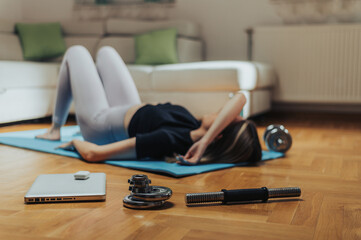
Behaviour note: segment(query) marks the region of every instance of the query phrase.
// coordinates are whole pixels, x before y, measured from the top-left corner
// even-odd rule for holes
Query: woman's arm
[[[239,116],[246,102],[246,97],[242,93],[238,93],[225,104],[212,124],[203,137],[192,146],[187,153],[184,158],[187,161],[191,163],[197,163],[202,156],[205,150],[210,143],[233,121],[241,119]]]
[[[103,145],[97,145],[86,141],[74,140],[58,147],[61,148],[73,145],[81,156],[85,160],[89,162],[100,162],[115,156],[117,156],[117,159],[129,159],[136,158],[135,149],[136,138],[135,137],[128,139],[109,144]]]
[[[223,130],[225,128],[239,116],[246,102],[246,99],[243,93],[237,93],[236,95],[226,103],[219,113],[217,117],[211,126],[201,140],[202,140],[208,144],[210,144]]]

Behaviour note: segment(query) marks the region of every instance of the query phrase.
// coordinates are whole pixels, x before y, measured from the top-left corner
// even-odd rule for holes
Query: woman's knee
[[[98,63],[98,61],[102,61],[102,59],[106,59],[118,56],[119,57],[121,58],[118,53],[113,47],[109,46],[103,46],[98,50],[96,59]]]
[[[107,54],[109,53],[113,53],[117,51],[112,47],[110,46],[103,46],[97,51],[97,55]]]
[[[65,56],[69,57],[73,55],[78,55],[76,56],[82,55],[86,55],[91,56],[88,50],[84,46],[80,45],[76,45],[69,47],[66,52],[65,55]]]

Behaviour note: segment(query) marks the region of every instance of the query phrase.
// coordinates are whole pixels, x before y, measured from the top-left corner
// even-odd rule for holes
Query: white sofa
[[[247,104],[244,109],[243,116],[247,117],[270,110],[271,88],[275,79],[275,73],[269,65],[253,62],[231,61],[203,61],[203,43],[200,39],[200,32],[197,25],[184,21],[173,21],[151,22],[110,19],[104,22],[61,22],[67,46],[78,45],[84,45],[94,57],[99,48],[106,45],[113,46],[119,53],[126,63],[140,93],[143,102],[170,102],[187,107],[195,116],[199,117],[206,113],[218,111],[234,92],[243,91],[248,99]],[[61,57],[48,62],[38,62],[24,61],[21,46],[18,37],[14,32],[14,22],[0,21],[0,124],[3,123],[40,118],[50,116],[53,110],[57,80]],[[178,31],[177,45],[178,49],[179,64],[160,65],[156,66],[134,65],[135,57],[133,35],[161,28],[176,27]]]

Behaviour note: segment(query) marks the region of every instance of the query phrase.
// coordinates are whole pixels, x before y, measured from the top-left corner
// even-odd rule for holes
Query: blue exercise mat
[[[4,133],[0,134],[0,143],[3,144],[22,148],[72,157],[81,159],[80,155],[76,152],[59,149],[55,149],[56,147],[65,142],[69,142],[73,139],[78,139],[83,140],[78,126],[71,126],[67,127],[62,127],[61,134],[62,138],[61,141],[51,141],[39,139],[36,139],[35,136],[40,134],[45,133],[46,129]],[[182,177],[206,172],[239,166],[243,166],[247,164],[243,163],[237,164],[223,163],[201,164],[202,165],[188,166],[180,165],[176,163],[168,163],[163,160],[147,159],[142,160],[111,160],[105,161],[105,163],[126,168],[136,169],[150,172],[168,174],[174,177]],[[283,153],[263,151],[262,154],[262,161],[283,157]]]

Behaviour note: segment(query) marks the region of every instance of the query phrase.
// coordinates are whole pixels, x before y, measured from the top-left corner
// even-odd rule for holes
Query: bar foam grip
[[[223,189],[222,192],[224,192],[224,203],[232,202],[247,201],[253,201],[257,200],[266,201],[268,198],[268,192],[267,188],[263,187],[265,188],[251,189],[247,189],[229,190]]]

